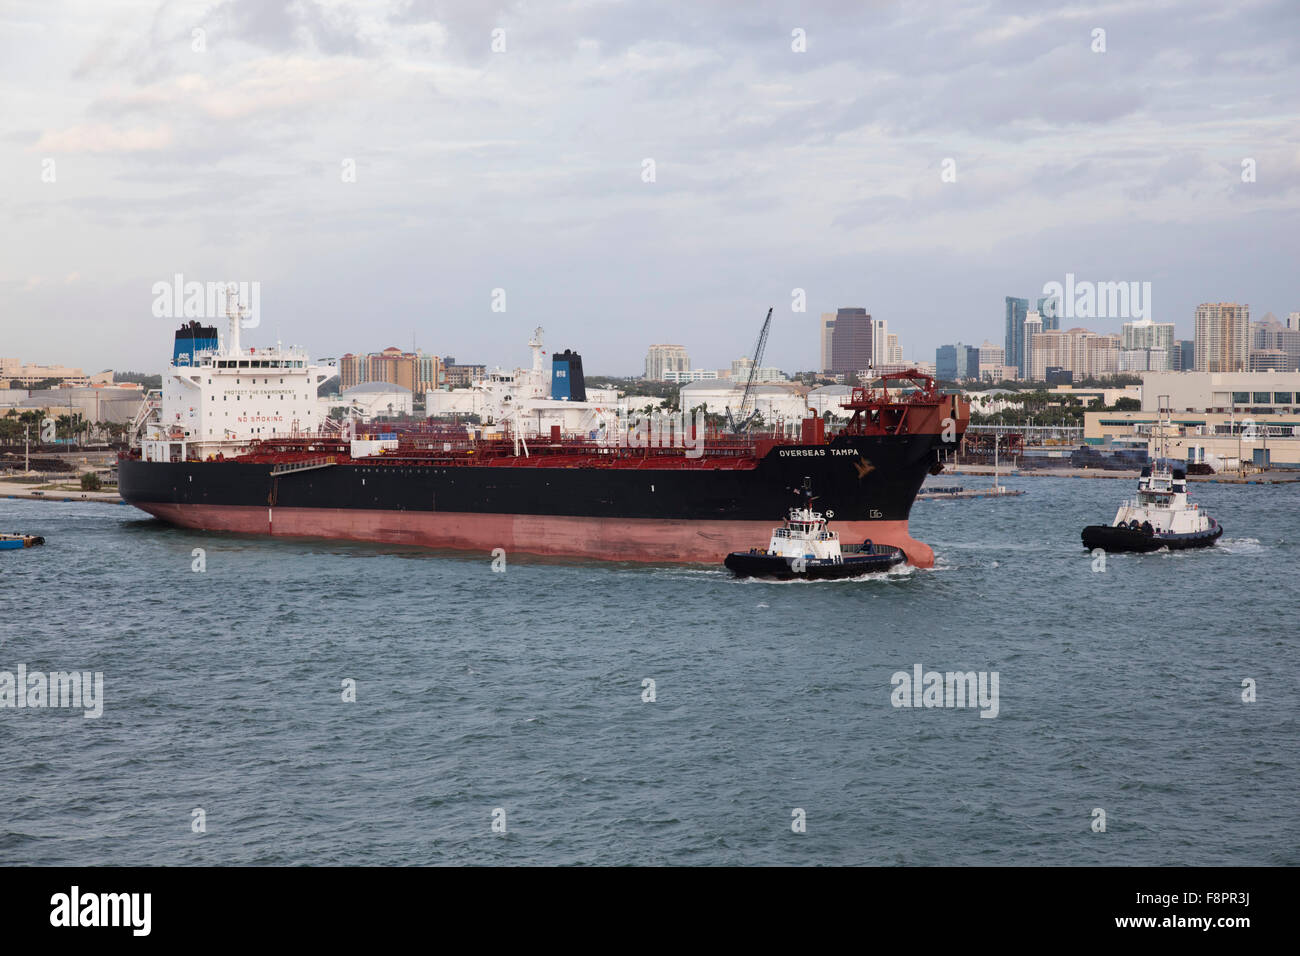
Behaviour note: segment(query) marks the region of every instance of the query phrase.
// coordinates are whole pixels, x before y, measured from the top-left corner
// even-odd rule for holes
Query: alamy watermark
[[[995,718],[999,712],[999,672],[951,672],[923,671],[922,664],[916,663],[911,674],[905,671],[895,672],[891,678],[891,703],[896,708],[926,707],[963,708],[980,707],[980,718]]]
[[[240,328],[252,329],[260,326],[260,281],[234,281],[214,282],[186,281],[183,274],[176,273],[171,281],[161,280],[153,284],[151,290],[153,295],[152,312],[154,317],[171,319],[186,318],[216,320],[227,316],[227,306],[238,304],[241,310]]]
[[[1151,282],[1124,281],[1108,282],[1077,281],[1073,273],[1067,273],[1064,282],[1049,281],[1042,286],[1042,295],[1047,300],[1041,304],[1043,317],[1076,318],[1084,319],[1103,318],[1152,319],[1152,293]]]
[[[83,717],[92,719],[100,717],[103,712],[104,696],[103,692],[104,676],[102,672],[54,672],[28,671],[26,663],[20,663],[15,672],[0,671],[0,708],[39,709],[66,708],[83,710]]]
[[[630,414],[620,411],[617,416],[613,436],[615,446],[622,448],[680,448],[685,450],[687,459],[703,457],[706,428],[705,412],[697,407],[693,419],[687,413],[653,411],[648,414]]]

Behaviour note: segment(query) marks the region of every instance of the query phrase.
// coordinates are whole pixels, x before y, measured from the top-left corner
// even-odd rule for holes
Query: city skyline
[[[747,6],[744,30],[729,12],[684,5],[649,19],[627,5],[534,9],[506,3],[440,13],[423,4],[377,5],[361,14],[347,5],[155,2],[122,2],[110,22],[88,5],[9,4],[1,15],[0,208],[11,227],[0,241],[4,354],[94,368],[159,368],[175,324],[151,314],[152,286],[173,276],[261,283],[261,323],[250,342],[297,341],[315,355],[341,355],[365,332],[375,349],[395,343],[509,363],[502,347],[537,325],[608,373],[634,374],[647,341],[690,341],[700,363],[722,367],[749,345],[767,307],[775,305],[770,350],[792,368],[817,367],[816,317],[845,303],[859,303],[902,335],[911,354],[929,354],[944,341],[990,339],[1007,289],[1030,295],[1069,273],[1094,282],[1151,282],[1156,321],[1174,321],[1186,337],[1197,303],[1229,299],[1280,315],[1295,310],[1299,168],[1294,8],[1266,1],[1230,13],[1206,3],[1044,10],[1016,1],[976,9],[921,6],[789,11],[778,3]],[[799,289],[807,311],[791,311]]]

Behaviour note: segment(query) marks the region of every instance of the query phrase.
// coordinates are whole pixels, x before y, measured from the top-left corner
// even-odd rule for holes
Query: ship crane
[[[733,417],[729,416],[733,432],[747,431],[757,414],[753,409],[754,388],[763,357],[770,328],[773,309],[770,307],[759,335],[745,388],[737,415]]]

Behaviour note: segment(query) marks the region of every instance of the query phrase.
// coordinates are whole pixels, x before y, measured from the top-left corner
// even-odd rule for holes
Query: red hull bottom
[[[720,564],[729,552],[767,546],[776,522],[709,520],[622,519],[521,515],[195,505],[142,502],[135,506],[174,525],[203,530],[340,539],[488,552],[498,547],[508,552],[656,563],[695,563]],[[868,540],[901,548],[912,565],[931,568],[935,560],[931,547],[910,537],[907,520],[890,521],[835,521],[833,527],[846,545]]]

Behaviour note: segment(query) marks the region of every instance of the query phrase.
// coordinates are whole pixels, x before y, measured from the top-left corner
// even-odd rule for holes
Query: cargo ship
[[[968,402],[936,390],[933,378],[915,370],[853,391],[844,406],[848,422],[831,434],[816,415],[738,434],[679,420],[677,430],[645,428],[572,379],[582,368],[574,353],[555,354],[547,390],[539,332],[533,336],[533,369],[489,373],[470,390],[481,420],[471,425],[428,422],[401,425],[322,417],[315,389],[334,369],[311,364],[300,349],[241,349],[237,307],[224,342],[213,328],[190,323],[179,331],[162,392],[141,411],[139,443],[118,462],[119,491],[126,502],[168,523],[208,531],[333,538],[441,548],[660,563],[717,563],[730,552],[766,546],[772,525],[809,489],[846,538],[899,547],[914,566],[932,566],[933,550],[908,534],[909,511],[926,476],[941,470],[938,451],[960,440],[970,417]]]

